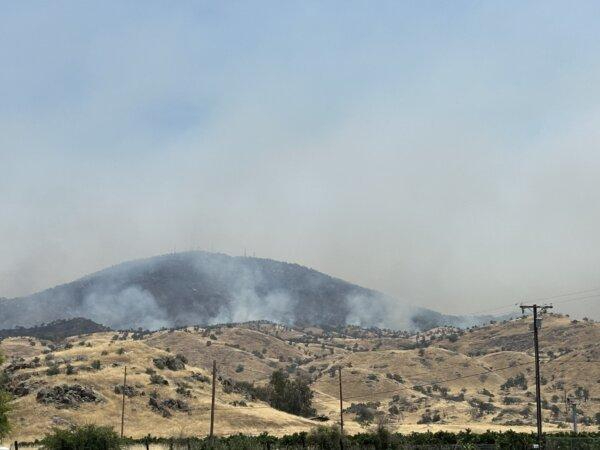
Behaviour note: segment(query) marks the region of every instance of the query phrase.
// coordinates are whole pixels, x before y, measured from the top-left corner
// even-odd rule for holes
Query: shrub
[[[506,382],[500,386],[502,390],[506,390],[512,387],[519,387],[523,390],[527,390],[528,385],[524,374],[522,372],[514,377],[512,377],[508,378]]]
[[[397,405],[392,405],[388,410],[389,414],[393,415],[397,415],[400,414],[400,411]]]
[[[59,366],[56,364],[52,364],[46,371],[46,375],[51,376],[58,375],[60,372]]]
[[[424,424],[440,422],[441,421],[441,417],[438,411],[432,412],[428,410],[422,414],[421,418],[416,422],[419,424]]]
[[[185,365],[187,362],[187,358],[180,354],[174,356],[170,356],[155,358],[153,360],[154,364],[158,369],[162,370],[166,368],[173,371],[176,371],[185,369]]]
[[[398,374],[394,373],[386,373],[386,378],[393,380],[399,383],[404,383],[404,381],[402,377]]]
[[[188,386],[184,383],[181,383],[176,389],[176,393],[183,396],[190,397],[191,397],[191,391]]]
[[[313,448],[327,450],[337,450],[342,448],[347,448],[347,444],[342,444],[342,439],[346,440],[341,434],[339,428],[335,426],[331,427],[320,426],[310,431],[311,432],[306,436],[307,444]]]
[[[102,367],[101,362],[98,360],[94,360],[91,364],[92,369],[96,370],[100,370]]]
[[[112,428],[93,425],[85,425],[66,430],[67,429],[54,429],[52,433],[45,436],[42,440],[42,445],[45,450],[78,450],[82,449],[91,450],[119,450],[121,447],[121,441],[118,435]]]
[[[363,425],[371,423],[374,420],[377,409],[378,404],[374,403],[352,403],[350,407],[345,410],[345,411],[356,414],[356,421]]]
[[[244,365],[240,364],[238,364],[235,370],[236,373],[240,373],[244,371]]]
[[[168,385],[168,381],[162,376],[158,374],[152,374],[150,377],[150,382],[151,384],[160,385]]]
[[[473,409],[472,414],[475,418],[480,417],[483,415],[492,413],[497,409],[493,404],[489,402],[485,402],[477,399],[470,399],[469,403]]]
[[[503,398],[503,404],[508,405],[517,404],[521,402],[519,398],[506,396],[506,397]]]
[[[211,382],[210,378],[199,373],[193,373],[190,378],[195,381],[201,382],[204,383],[209,383]]]
[[[584,399],[586,402],[589,398],[589,390],[583,387],[579,386],[578,385],[575,391],[575,396],[580,399]]]

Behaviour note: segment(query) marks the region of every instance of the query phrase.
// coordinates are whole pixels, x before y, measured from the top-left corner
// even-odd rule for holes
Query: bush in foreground
[[[120,438],[113,428],[93,425],[87,425],[79,427],[75,427],[71,429],[54,429],[52,433],[46,436],[41,442],[43,449],[48,450],[120,450],[122,446]]]
[[[112,428],[89,425],[68,430],[60,430],[56,429],[41,442],[43,450],[118,450],[122,447],[149,445],[150,449],[160,448],[202,450],[338,450],[342,441],[344,450],[404,450],[413,446],[457,446],[461,448],[516,449],[529,449],[535,441],[535,434],[510,431],[502,432],[487,431],[480,434],[472,433],[469,429],[456,433],[440,431],[435,433],[430,432],[405,434],[390,433],[385,426],[381,421],[373,432],[363,433],[342,437],[338,426],[313,428],[313,431],[296,433],[278,438],[264,433],[258,436],[236,435],[211,439],[204,437],[174,438],[161,438],[149,436],[139,439],[126,439],[121,441]],[[600,448],[600,433],[596,432],[578,433],[576,442],[571,441],[575,436],[571,433],[553,433],[545,436],[561,446],[553,448],[570,448],[574,443],[579,448]]]

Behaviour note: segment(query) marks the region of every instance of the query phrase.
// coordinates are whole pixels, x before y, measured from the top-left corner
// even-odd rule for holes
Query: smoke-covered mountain
[[[0,329],[35,325],[45,322],[75,317],[85,317],[115,329],[137,328],[154,329],[192,324],[205,324],[248,321],[264,319],[289,324],[341,325],[350,324],[385,327],[399,329],[426,329],[443,324],[460,326],[478,323],[489,318],[446,316],[430,310],[413,306],[391,298],[375,291],[361,287],[302,266],[260,258],[239,257],[203,252],[186,252],[127,262],[92,274],[75,281],[25,297],[12,299],[0,299]]]

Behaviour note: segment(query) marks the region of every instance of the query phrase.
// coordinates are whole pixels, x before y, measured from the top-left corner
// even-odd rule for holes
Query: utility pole
[[[537,448],[542,448],[542,419],[541,396],[540,369],[538,331],[541,323],[541,319],[539,319],[538,315],[553,307],[550,305],[539,305],[535,304],[531,305],[522,305],[520,307],[523,313],[528,309],[532,310],[533,314],[534,349],[535,357],[535,367],[536,389],[536,406],[537,428]]]
[[[582,399],[579,397],[567,397],[566,400],[567,405],[571,407],[572,418],[573,426],[573,433],[577,435],[578,415],[577,408],[581,403],[586,401],[586,398]]]
[[[211,404],[210,427],[210,432],[209,436],[212,442],[213,437],[214,427],[215,402],[216,386],[216,360],[213,360],[212,384],[212,395]]]
[[[343,440],[344,430],[343,406],[343,402],[342,379],[342,369],[341,365],[338,367],[339,371],[339,389],[340,411],[340,444],[341,450],[344,450]]]
[[[124,435],[124,427],[125,405],[126,392],[127,372],[127,368],[125,365],[124,370],[124,377],[122,395],[122,405],[121,426],[121,431],[120,435],[122,439]]]
[[[571,408],[572,415],[573,429],[573,433],[577,435],[577,409],[578,403],[576,399],[570,397],[568,398],[567,399],[567,403]]]

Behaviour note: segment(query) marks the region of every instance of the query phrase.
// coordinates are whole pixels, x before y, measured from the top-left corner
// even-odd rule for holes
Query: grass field
[[[390,430],[403,432],[470,429],[475,431],[515,429],[521,431],[533,431],[535,417],[532,346],[528,319],[519,319],[462,332],[452,329],[438,329],[416,336],[399,335],[390,332],[358,329],[329,331],[314,328],[304,329],[257,323],[150,333],[139,339],[110,332],[70,338],[67,345],[52,347],[50,343],[27,338],[9,338],[1,342],[1,350],[8,357],[4,368],[16,363],[31,363],[38,357],[40,365],[12,371],[13,383],[22,382],[31,387],[29,394],[16,397],[11,418],[14,428],[11,439],[29,441],[40,437],[53,427],[87,423],[120,426],[121,396],[114,391],[122,381],[124,366],[128,367],[128,383],[136,388],[137,395],[126,398],[126,436],[141,437],[150,434],[157,436],[203,436],[208,432],[211,386],[208,381],[213,359],[217,360],[220,380],[231,379],[265,385],[274,369],[282,369],[292,374],[310,377],[317,413],[335,423],[339,421],[339,381],[333,369],[342,366],[345,409],[362,402],[375,416],[364,422],[353,412],[344,413],[347,433],[362,432],[383,419]],[[567,316],[546,316],[541,334],[544,413],[546,430],[563,430],[570,426],[564,400],[565,395],[585,394],[587,401],[580,406],[581,416],[590,421],[590,425],[580,424],[581,430],[598,430],[593,422],[600,411],[600,325],[589,321],[572,322]],[[321,423],[273,409],[263,402],[253,401],[240,393],[226,393],[221,382],[217,385],[216,432],[222,435],[239,433],[283,435],[310,429]],[[63,384],[77,384],[91,388],[102,400],[97,403],[83,403],[74,408],[36,401],[37,391]],[[149,406],[150,395],[186,402],[189,411],[172,410],[170,417],[164,417]],[[184,370],[157,369],[153,359],[182,353],[188,359]],[[503,388],[506,381],[522,373],[526,385]],[[161,376],[168,384],[151,384],[148,368]],[[47,375],[49,366],[58,366],[59,374]],[[71,365],[76,373],[67,375],[66,366]],[[432,423],[423,423],[426,416],[437,418]],[[92,369],[93,361],[99,361],[100,369]]]

